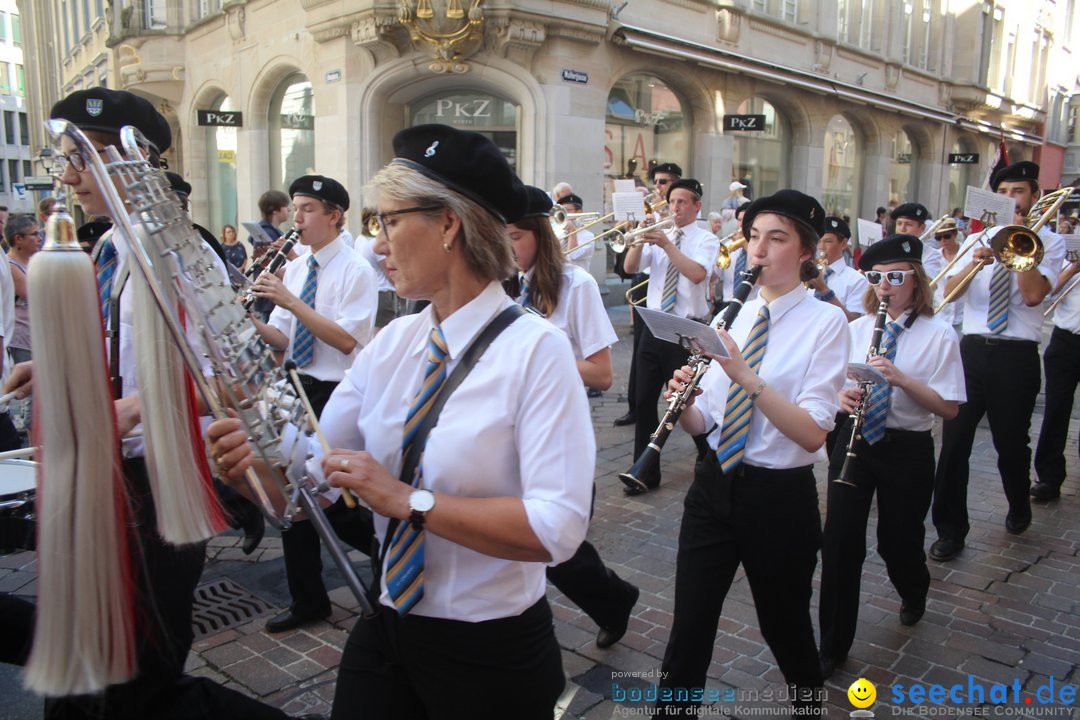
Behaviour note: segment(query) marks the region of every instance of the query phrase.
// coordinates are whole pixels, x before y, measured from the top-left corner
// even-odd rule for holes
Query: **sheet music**
[[[614,179],[614,185],[613,192],[620,193],[628,193],[637,192],[635,188],[635,181],[632,179]]]
[[[714,329],[696,321],[676,316],[663,312],[641,307],[634,307],[654,336],[659,339],[679,345],[685,349],[697,353],[701,351],[726,358],[731,356]]]
[[[1016,205],[1015,199],[973,186],[967,186],[964,209],[964,214],[967,218],[981,221],[985,212],[993,213],[996,217],[990,220],[990,225],[1007,225],[1013,223]]]
[[[1067,252],[1080,253],[1080,234],[1067,234],[1061,236],[1065,242]]]
[[[615,214],[615,221],[620,222],[630,220],[639,221],[643,220],[645,216],[645,211],[643,197],[639,192],[634,191],[628,193],[616,192],[611,194],[612,209]]]
[[[887,384],[887,380],[878,370],[867,364],[863,363],[848,363],[847,378],[857,383],[869,382],[875,384]]]
[[[242,221],[241,224],[244,229],[247,230],[253,241],[253,242],[266,243],[270,243],[272,241],[257,221]]]
[[[882,239],[884,232],[884,226],[876,222],[857,217],[857,224],[858,240],[860,247],[865,248]]]

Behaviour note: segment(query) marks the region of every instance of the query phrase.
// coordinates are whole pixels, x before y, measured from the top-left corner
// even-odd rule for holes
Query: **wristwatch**
[[[430,490],[422,489],[413,490],[409,497],[409,508],[410,512],[409,521],[412,526],[419,531],[424,525],[426,513],[433,509],[436,503],[434,494]]]

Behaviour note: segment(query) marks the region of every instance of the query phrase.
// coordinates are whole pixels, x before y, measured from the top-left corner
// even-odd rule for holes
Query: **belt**
[[[1037,346],[1037,341],[1019,338],[997,336],[993,335],[973,334],[975,335],[966,335],[963,337],[978,341],[988,346],[992,346],[1005,345],[1014,347]]]

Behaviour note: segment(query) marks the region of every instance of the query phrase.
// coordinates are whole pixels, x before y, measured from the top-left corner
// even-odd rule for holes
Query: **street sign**
[[[197,110],[197,122],[199,126],[234,127],[243,127],[242,112],[237,111],[205,110]]]
[[[12,183],[12,185],[20,200],[21,199],[25,199],[25,195],[26,191],[25,185],[21,183]]]
[[[53,190],[54,186],[53,178],[48,175],[44,176],[25,176],[22,184],[26,190],[33,191],[46,191]]]

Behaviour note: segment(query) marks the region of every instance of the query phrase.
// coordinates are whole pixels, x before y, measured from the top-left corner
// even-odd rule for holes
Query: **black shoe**
[[[292,609],[288,609],[274,617],[267,622],[265,627],[267,632],[272,633],[279,633],[308,625],[313,624],[330,616],[331,610],[321,614],[307,615],[294,614]]]
[[[1060,488],[1049,483],[1038,482],[1031,488],[1030,493],[1031,499],[1037,502],[1048,502],[1060,498]]]
[[[1007,532],[1011,534],[1018,535],[1024,532],[1031,525],[1032,515],[1029,507],[1026,511],[1010,511],[1007,515],[1005,524]]]
[[[610,628],[600,628],[596,638],[596,644],[598,648],[604,649],[613,645],[623,637],[627,630],[629,619],[640,595],[640,590],[636,586],[630,585],[630,593],[627,599],[626,612],[624,616],[619,624]]]
[[[819,657],[822,676],[824,680],[828,679],[835,673],[836,669],[846,662],[846,657],[835,659],[822,655]]]
[[[636,422],[636,413],[628,412],[625,414],[615,419],[613,423],[614,426],[621,426],[634,425]]]
[[[603,391],[599,389],[589,388],[587,390],[587,398],[593,399],[594,398],[599,398],[603,396]]]
[[[903,602],[899,616],[901,624],[905,626],[913,626],[921,619],[925,612],[926,606],[926,600],[923,598],[916,602]]]
[[[945,562],[952,560],[957,556],[964,547],[964,541],[947,538],[940,538],[931,545],[929,554],[930,558],[936,561]]]
[[[257,507],[251,504],[250,510],[245,512],[241,522],[241,526],[244,532],[244,539],[242,545],[242,550],[245,555],[249,555],[257,549],[264,535],[265,529],[265,522],[262,514]]]

